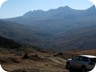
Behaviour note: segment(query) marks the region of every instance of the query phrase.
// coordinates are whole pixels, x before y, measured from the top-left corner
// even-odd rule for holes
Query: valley
[[[65,68],[66,66],[66,61],[69,59],[79,55],[95,55],[96,57],[96,6],[94,5],[86,9],[82,10],[74,9],[68,6],[60,7],[59,7],[55,9],[51,9],[46,11],[40,10],[28,11],[21,16],[14,17],[13,16],[15,16],[15,12],[19,14],[18,9],[18,11],[13,11],[12,12],[14,13],[10,14],[11,12],[11,6],[12,8],[12,10],[14,10],[13,7],[14,6],[16,5],[12,3],[12,4],[13,5],[8,7],[10,7],[10,12],[9,9],[8,17],[10,17],[12,16],[13,18],[6,18],[0,19],[0,63],[5,70],[9,72],[75,72],[73,71],[69,71]],[[6,10],[3,8],[1,9],[6,11],[4,12],[2,10],[1,18],[3,16],[3,12],[4,14],[4,18],[6,14],[7,16]],[[86,72],[87,67],[86,67],[82,64],[83,65],[79,68],[83,70],[83,68],[84,68]],[[18,3],[18,8],[16,9],[21,8],[21,4],[19,3]],[[20,10],[27,9],[29,7],[24,8],[24,7],[21,9]],[[93,62],[91,63],[90,61],[89,65],[93,64]],[[69,62],[69,68],[71,64]],[[30,0],[31,6],[32,4]],[[26,6],[24,5],[22,4],[22,6]],[[7,3],[3,4],[6,5]],[[12,0],[8,1],[10,2]],[[81,58],[80,58],[81,60],[83,59]],[[20,4],[20,8],[19,5],[19,4]]]
[[[14,18],[5,19],[1,19],[0,22],[0,35],[10,39],[15,40],[15,41],[20,43],[27,44],[31,45],[36,46],[44,50],[56,51],[61,52],[61,51],[74,50],[81,50],[90,49],[95,49],[96,47],[95,43],[96,43],[96,10],[95,6],[93,6],[85,10],[76,10],[71,8],[67,6],[63,7],[59,7],[59,8],[46,11],[39,10],[35,11],[30,11],[26,13],[22,16]]]

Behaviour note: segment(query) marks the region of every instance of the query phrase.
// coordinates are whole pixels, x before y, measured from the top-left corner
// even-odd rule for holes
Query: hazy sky
[[[45,11],[50,9],[54,9],[59,7],[62,6],[67,6],[65,5],[72,7],[70,8],[79,9],[86,9],[90,7],[91,5],[92,7],[92,3],[88,0],[9,0],[5,3],[4,3],[0,9],[0,18],[9,18],[23,15],[25,13],[31,10],[33,11],[34,10],[38,10],[38,9],[42,10],[46,10]]]

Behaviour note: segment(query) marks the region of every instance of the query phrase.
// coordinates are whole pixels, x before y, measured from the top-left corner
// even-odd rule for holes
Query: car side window
[[[80,57],[80,61],[83,61],[88,62],[88,58],[86,57]]]
[[[72,59],[76,60],[79,60],[79,56],[75,57]]]

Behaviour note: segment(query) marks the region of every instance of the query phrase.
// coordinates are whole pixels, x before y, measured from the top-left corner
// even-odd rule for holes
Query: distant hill
[[[38,24],[43,25],[48,25],[52,23],[53,26],[54,22],[55,22],[59,23],[57,22],[61,23],[61,21],[64,25],[64,22],[70,22],[68,23],[80,20],[94,18],[96,14],[96,10],[95,6],[93,6],[85,10],[76,10],[71,8],[67,6],[64,7],[60,7],[56,9],[51,9],[47,11],[38,10],[34,11],[30,11],[26,13],[22,16],[8,19],[4,19],[8,21],[20,23],[28,25],[32,25],[33,27],[33,25],[37,26],[37,24],[40,25]],[[57,20],[59,21],[56,21]]]
[[[0,48],[13,49],[19,49],[21,46],[22,45],[10,39],[5,38],[1,36],[0,37]]]
[[[23,15],[24,16],[14,18],[6,19],[1,20],[5,23],[6,22],[8,26],[2,23],[5,26],[0,26],[1,27],[0,30],[0,34],[7,37],[19,42],[23,43],[27,43],[33,45],[40,46],[38,47],[50,49],[56,51],[61,51],[77,49],[85,49],[96,48],[96,15],[96,10],[95,6],[93,6],[85,10],[76,10],[71,8],[67,6],[63,7],[59,7],[58,9],[52,9],[48,11],[36,10],[38,11],[30,11]],[[4,29],[2,30],[1,30],[2,27]],[[11,23],[11,27],[10,25]],[[8,28],[5,28],[6,27]]]
[[[27,26],[12,22],[6,21],[4,21],[0,20],[0,35],[3,37],[5,37],[13,40],[19,43],[26,44],[34,45],[34,46],[38,47],[42,47],[44,45],[45,41],[47,41],[49,34],[50,33],[45,33],[41,30],[38,28],[35,29],[34,27]]]

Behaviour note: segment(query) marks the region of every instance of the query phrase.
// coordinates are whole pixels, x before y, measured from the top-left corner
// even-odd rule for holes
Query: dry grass
[[[28,57],[27,58],[23,58],[23,54],[22,56],[20,56],[13,51],[14,52],[10,51],[12,52],[8,51],[5,51],[1,50],[0,55],[0,62],[2,63],[2,67],[6,70],[10,72],[67,72],[67,71],[64,66],[63,64],[60,64],[53,61],[49,59],[50,57],[53,58],[53,54],[55,53],[45,52],[41,52],[37,51],[31,52],[31,50],[28,54]]]
[[[34,51],[29,51],[28,56],[27,58],[22,58],[25,56],[21,55],[23,56],[19,56],[16,52],[12,51],[5,50],[4,52],[4,50],[0,50],[0,62],[1,62],[4,69],[10,72],[68,72],[65,68],[65,64],[66,62],[61,61],[63,58],[63,60],[66,59],[71,58],[77,55],[85,54],[89,55],[88,54],[92,55],[96,55],[96,50],[91,50],[75,51],[71,51],[62,53],[58,53],[44,52],[35,51],[33,52]],[[60,59],[61,57],[61,60]]]

